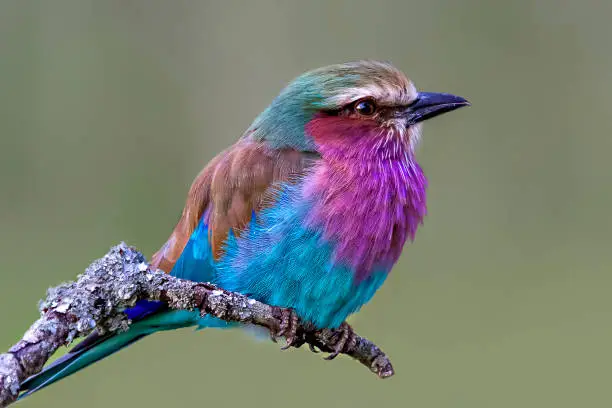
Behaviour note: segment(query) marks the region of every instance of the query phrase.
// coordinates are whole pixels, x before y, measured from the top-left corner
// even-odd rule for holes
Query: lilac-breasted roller
[[[450,94],[419,92],[403,73],[388,63],[368,60],[328,66],[305,73],[289,84],[256,119],[237,142],[214,158],[193,181],[182,215],[170,237],[152,259],[152,265],[174,276],[195,281],[208,281],[230,291],[236,291],[268,304],[292,309],[297,317],[319,328],[351,328],[343,322],[372,298],[398,259],[406,240],[413,240],[426,212],[426,179],[415,158],[415,148],[419,142],[422,121],[469,104],[465,99]],[[199,311],[169,311],[162,302],[141,301],[126,313],[133,323],[127,332],[99,335],[94,333],[40,373],[30,378],[22,385],[27,395],[77,371],[156,331],[188,327],[227,327],[226,323],[208,316],[200,317]]]

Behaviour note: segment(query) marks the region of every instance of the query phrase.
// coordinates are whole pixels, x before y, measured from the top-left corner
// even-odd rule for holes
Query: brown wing
[[[155,253],[152,259],[152,265],[169,273],[180,256],[203,214],[207,212],[210,241],[213,255],[217,260],[223,253],[223,245],[231,228],[237,236],[251,219],[253,211],[258,212],[269,202],[266,198],[277,184],[291,181],[303,174],[316,158],[312,153],[305,153],[290,149],[275,150],[253,141],[242,139],[236,144],[213,159],[195,179],[190,189],[182,215],[169,239],[160,250]]]

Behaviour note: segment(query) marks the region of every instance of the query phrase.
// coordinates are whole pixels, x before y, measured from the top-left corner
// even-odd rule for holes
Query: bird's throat
[[[426,194],[427,181],[415,158],[406,135],[397,134],[391,129],[380,129],[362,121],[344,121],[333,118],[318,118],[309,123],[306,130],[314,139],[323,158],[306,181],[304,195],[313,205],[308,221],[311,226],[323,229],[324,238],[334,243],[336,260],[355,268],[358,281],[367,278],[371,273],[382,269],[388,271],[397,260],[407,239],[414,239],[416,231],[426,213]]]

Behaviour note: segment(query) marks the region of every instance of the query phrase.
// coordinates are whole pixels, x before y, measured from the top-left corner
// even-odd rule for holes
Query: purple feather
[[[410,141],[410,137],[418,137],[409,130],[403,133],[394,128],[384,129],[369,121],[320,115],[308,123],[306,130],[313,138],[323,159],[314,169],[305,186],[305,197],[313,203],[312,211],[307,221],[309,225],[324,229],[324,238],[337,243],[336,258],[355,269],[357,281],[365,279],[377,267],[388,269],[398,260],[405,241],[409,238],[413,241],[417,229],[426,213],[426,193],[427,181],[419,165],[415,160]]]

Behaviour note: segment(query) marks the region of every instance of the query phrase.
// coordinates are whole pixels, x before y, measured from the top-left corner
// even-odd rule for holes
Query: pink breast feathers
[[[310,201],[313,206],[307,220],[308,226],[324,229],[324,239],[332,241],[336,246],[335,256],[337,261],[355,268],[357,281],[363,280],[375,271],[389,270],[399,257],[405,241],[409,238],[413,241],[417,229],[426,213],[426,194],[427,180],[415,159],[410,142],[411,135],[393,128],[383,128],[372,122],[354,119],[321,116],[314,119],[306,125],[306,132],[312,136],[323,159],[308,177],[304,189],[304,199]]]

